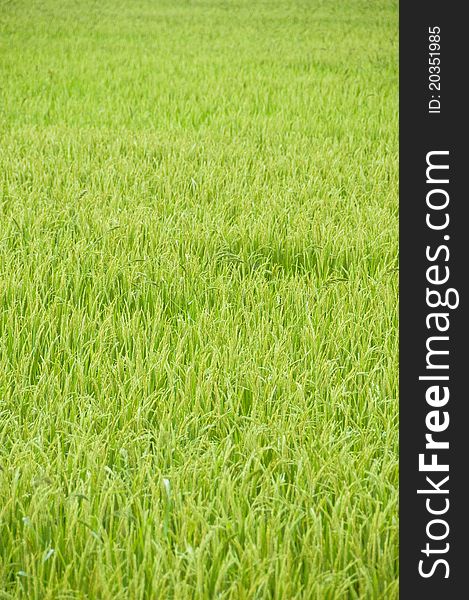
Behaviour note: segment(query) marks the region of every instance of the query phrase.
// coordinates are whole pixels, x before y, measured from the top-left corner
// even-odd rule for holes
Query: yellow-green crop
[[[0,0],[0,598],[137,600],[156,599],[305,600],[396,599],[398,570],[397,303],[397,6],[394,1],[362,0],[192,0]]]

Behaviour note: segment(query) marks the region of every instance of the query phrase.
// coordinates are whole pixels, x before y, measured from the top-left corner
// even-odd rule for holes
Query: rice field
[[[69,600],[175,599],[286,600],[398,599],[398,255],[397,2],[380,0],[224,0],[0,0],[0,599]]]

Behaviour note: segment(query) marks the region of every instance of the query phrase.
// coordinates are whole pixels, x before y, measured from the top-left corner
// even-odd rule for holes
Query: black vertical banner
[[[469,435],[468,397],[464,385],[465,377],[469,371],[467,339],[467,266],[469,231],[465,217],[469,200],[465,184],[469,170],[464,164],[467,154],[464,143],[467,129],[465,91],[467,25],[463,16],[464,3],[429,1],[424,3],[401,2],[400,9],[400,573],[400,598],[469,598],[467,554],[469,541],[469,529],[465,514],[469,501],[468,481]]]

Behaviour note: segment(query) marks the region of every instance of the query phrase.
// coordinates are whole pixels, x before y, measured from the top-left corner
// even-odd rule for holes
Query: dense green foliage
[[[0,71],[0,598],[67,599],[318,599],[397,599],[398,551],[397,512],[398,457],[397,350],[397,5],[393,2],[346,0],[316,1],[0,0],[1,54]]]

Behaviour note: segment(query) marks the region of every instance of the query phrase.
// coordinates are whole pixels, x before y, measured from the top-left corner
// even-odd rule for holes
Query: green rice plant
[[[398,597],[398,502],[397,189],[397,3],[385,1],[129,0],[0,0],[0,599],[172,599],[293,600],[392,599]]]

